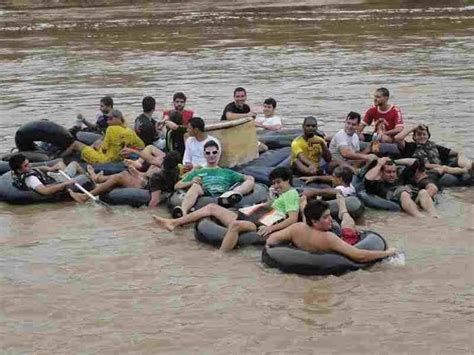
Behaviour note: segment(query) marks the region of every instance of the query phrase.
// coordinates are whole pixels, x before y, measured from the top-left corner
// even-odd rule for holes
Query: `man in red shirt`
[[[175,110],[181,113],[183,122],[183,126],[187,126],[189,122],[190,119],[194,116],[194,112],[192,110],[186,109],[185,108],[186,101],[186,97],[184,93],[180,92],[178,92],[173,95],[173,102],[174,110]],[[167,120],[169,116],[169,114],[171,110],[168,110],[163,112],[163,119]]]
[[[394,136],[403,130],[403,118],[400,109],[396,106],[388,103],[389,95],[388,89],[384,88],[378,88],[374,94],[374,106],[369,109],[366,113],[363,120],[360,125],[359,130],[361,134],[365,127],[371,125],[373,121],[375,126],[374,130],[381,142],[394,142]]]

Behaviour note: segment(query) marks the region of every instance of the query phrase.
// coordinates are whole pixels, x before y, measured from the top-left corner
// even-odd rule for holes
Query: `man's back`
[[[291,239],[292,243],[299,249],[311,252],[331,252],[332,250],[330,241],[332,237],[338,238],[333,233],[329,232],[319,231],[315,229],[310,227],[306,223],[300,222],[295,224],[290,227]]]

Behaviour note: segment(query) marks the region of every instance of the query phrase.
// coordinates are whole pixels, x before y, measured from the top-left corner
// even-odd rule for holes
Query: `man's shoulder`
[[[301,144],[302,142],[306,142],[303,136],[301,135],[293,139],[292,144],[292,145],[295,144]]]

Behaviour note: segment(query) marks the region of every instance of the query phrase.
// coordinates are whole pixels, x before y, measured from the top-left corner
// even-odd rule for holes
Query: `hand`
[[[381,166],[385,165],[390,159],[389,157],[383,157],[378,159],[378,164]]]
[[[309,170],[311,174],[316,175],[317,175],[318,171],[318,168],[316,166],[312,165],[310,167],[309,165]]]
[[[249,114],[251,117],[256,118],[257,114],[255,111],[250,111]]]
[[[392,247],[386,250],[387,256],[391,256],[397,254],[398,252],[399,251],[395,248]]]
[[[92,145],[92,148],[97,149],[101,146],[102,142],[102,139],[100,139],[96,140]]]
[[[302,180],[307,184],[312,182],[316,180],[315,177],[309,176],[304,176],[300,178]]]
[[[197,184],[201,186],[202,186],[202,178],[198,176],[197,176],[193,178],[192,182],[193,184]]]
[[[70,179],[72,180],[67,180],[63,183],[64,187],[67,187],[73,185],[77,182],[76,179]]]
[[[367,155],[369,156],[368,157],[370,161],[375,160],[379,159],[378,158],[377,155],[376,155],[372,153]],[[385,163],[386,162],[382,163],[385,164]]]
[[[190,171],[194,168],[193,167],[192,163],[188,163],[190,162],[186,163],[185,163],[183,167],[183,172],[185,172],[185,173]]]
[[[125,156],[130,156],[128,155],[133,154],[137,152],[137,150],[133,148],[128,147],[124,147],[120,152],[120,155]]]
[[[270,237],[269,236],[273,231],[273,230],[272,226],[260,226],[257,233],[258,233],[258,235],[266,239],[266,238]]]

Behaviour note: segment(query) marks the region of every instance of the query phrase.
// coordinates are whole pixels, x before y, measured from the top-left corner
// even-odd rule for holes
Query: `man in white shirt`
[[[334,160],[339,161],[343,165],[347,165],[347,163],[353,163],[360,162],[364,163],[378,158],[375,154],[370,154],[370,146],[369,146],[361,152],[359,138],[356,132],[361,120],[360,114],[356,112],[350,112],[346,118],[344,128],[337,132],[332,138],[329,147],[331,153]]]
[[[277,102],[272,98],[268,98],[264,100],[263,109],[263,116],[258,116],[255,120],[255,125],[256,127],[271,131],[279,131],[283,127],[281,119],[279,116],[275,115],[275,113]]]
[[[73,177],[79,173],[84,173],[84,172],[77,162],[70,163],[67,167],[62,161],[50,167],[46,166],[39,167],[32,169],[28,160],[23,154],[19,153],[11,157],[9,161],[10,168],[12,169],[13,185],[18,189],[26,191],[31,190],[45,196],[53,195],[65,189],[76,182],[75,180],[67,180],[58,173],[53,172],[60,170],[65,170],[66,174]]]
[[[187,132],[189,136],[186,140],[185,145],[185,149],[183,157],[183,163],[185,171],[189,171],[195,168],[206,166],[207,163],[204,154],[204,146],[208,141],[213,140],[218,144],[219,150],[221,149],[220,142],[216,138],[209,135],[205,132],[205,124],[202,118],[198,117],[194,117],[190,119]]]

